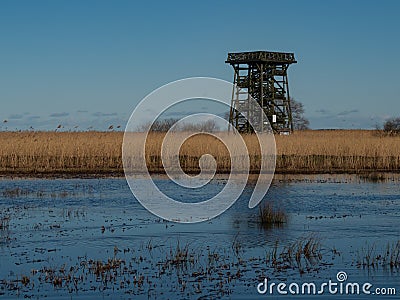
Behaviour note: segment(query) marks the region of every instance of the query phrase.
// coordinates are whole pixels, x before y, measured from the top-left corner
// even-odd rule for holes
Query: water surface
[[[400,240],[400,195],[398,178],[377,182],[368,182],[356,176],[309,176],[280,178],[274,181],[264,201],[273,203],[288,214],[288,222],[281,226],[263,227],[258,222],[258,208],[248,209],[247,205],[251,189],[250,185],[238,201],[227,211],[217,218],[199,224],[180,224],[163,221],[146,211],[133,196],[124,178],[99,179],[0,179],[0,217],[9,219],[0,231],[0,294],[9,297],[94,299],[103,298],[206,299],[215,298],[260,299],[272,296],[257,293],[257,284],[267,278],[271,282],[324,282],[335,279],[339,270],[347,273],[348,281],[369,282],[375,287],[395,287],[398,295],[386,297],[395,299],[400,293],[399,267],[389,265],[382,257],[393,244]],[[303,258],[298,265],[295,261],[271,263],[273,252],[285,253],[289,246],[311,237],[320,243],[320,257],[313,262]],[[185,192],[162,176],[154,180],[161,189],[183,201],[195,202],[218,193],[226,182],[224,178],[215,179],[201,191]],[[322,296],[337,299],[347,297],[343,295],[326,295]],[[365,295],[357,295],[352,299],[364,299]]]

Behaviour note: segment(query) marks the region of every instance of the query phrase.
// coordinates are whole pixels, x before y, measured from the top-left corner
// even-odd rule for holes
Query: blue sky
[[[400,115],[399,87],[400,19],[400,1],[218,1],[60,1],[3,1],[0,5],[0,118],[9,122],[0,124],[0,130],[19,128],[53,129],[60,123],[67,129],[76,126],[82,130],[92,126],[96,129],[106,129],[110,124],[124,126],[136,103],[153,90],[169,82],[187,77],[208,76],[232,81],[233,72],[230,66],[224,63],[228,52],[262,50],[294,52],[299,63],[289,68],[289,77],[292,96],[303,103],[313,128],[372,128],[386,118]]]

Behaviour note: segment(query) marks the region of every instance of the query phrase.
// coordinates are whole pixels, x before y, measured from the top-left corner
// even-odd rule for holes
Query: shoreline
[[[58,171],[38,172],[15,170],[17,171],[0,171],[0,180],[3,179],[98,179],[121,178],[125,178],[125,173],[122,171],[97,171],[93,172],[83,171]],[[286,177],[311,176],[340,176],[355,175],[365,179],[376,180],[383,180],[391,176],[396,176],[400,177],[400,170],[395,170],[391,171],[385,170],[369,170],[347,171],[340,170],[327,172],[319,171],[321,172],[300,171],[290,172],[282,170],[274,172],[274,177]],[[158,176],[163,178],[167,176],[165,172],[148,172],[152,176]],[[217,173],[214,176],[226,177],[230,173],[226,172]],[[254,172],[249,173],[249,177],[255,177],[260,173]],[[199,172],[185,172],[189,175],[195,175]],[[142,176],[142,174],[138,173],[132,175],[138,177]]]

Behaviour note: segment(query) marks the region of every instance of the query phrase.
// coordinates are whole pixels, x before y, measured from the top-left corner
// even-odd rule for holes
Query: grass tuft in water
[[[383,252],[379,252],[375,243],[371,245],[368,244],[360,250],[358,252],[357,267],[361,268],[361,267],[366,269],[373,268],[383,267],[384,268],[400,268],[400,239],[396,242],[387,244],[385,249]]]
[[[384,181],[388,179],[386,174],[381,172],[374,172],[370,173],[362,174],[361,173],[360,178],[368,182],[379,182]]]
[[[285,223],[287,223],[287,218],[288,220],[287,214],[281,209],[277,209],[270,203],[268,203],[263,206],[260,206],[259,211],[259,219],[260,223],[264,226],[281,225]]]
[[[300,273],[304,273],[306,270],[309,271],[315,270],[322,259],[322,247],[320,239],[314,235],[310,235],[301,237],[283,248],[279,247],[277,240],[270,252],[267,253],[267,262],[278,271],[282,271],[286,269],[298,269]]]
[[[5,230],[9,229],[10,217],[11,216],[0,216],[0,230]]]

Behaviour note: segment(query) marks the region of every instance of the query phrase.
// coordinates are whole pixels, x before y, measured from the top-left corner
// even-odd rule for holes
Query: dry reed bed
[[[122,173],[121,147],[123,138],[123,132],[0,132],[0,172],[5,173],[98,173]],[[299,131],[289,136],[276,136],[277,152],[277,172],[286,173],[308,173],[380,171],[400,171],[400,136],[379,136],[375,131],[359,130],[339,130],[325,131]],[[198,159],[202,154],[208,153],[216,157],[218,173],[228,172],[233,158],[240,161],[241,157],[230,157],[224,145],[213,138],[205,135],[199,135],[185,142],[180,151],[180,161],[183,169],[188,172],[199,172]],[[151,172],[163,172],[162,163],[160,157],[160,149],[164,134],[154,133],[149,136],[146,146],[146,159],[148,167]],[[257,172],[260,165],[260,153],[256,138],[252,135],[245,135],[244,138],[249,150],[251,170]]]
[[[0,132],[0,169],[4,172],[26,172],[30,173],[43,172],[101,172],[120,171],[122,166],[121,159],[121,146],[123,133],[89,132]]]

